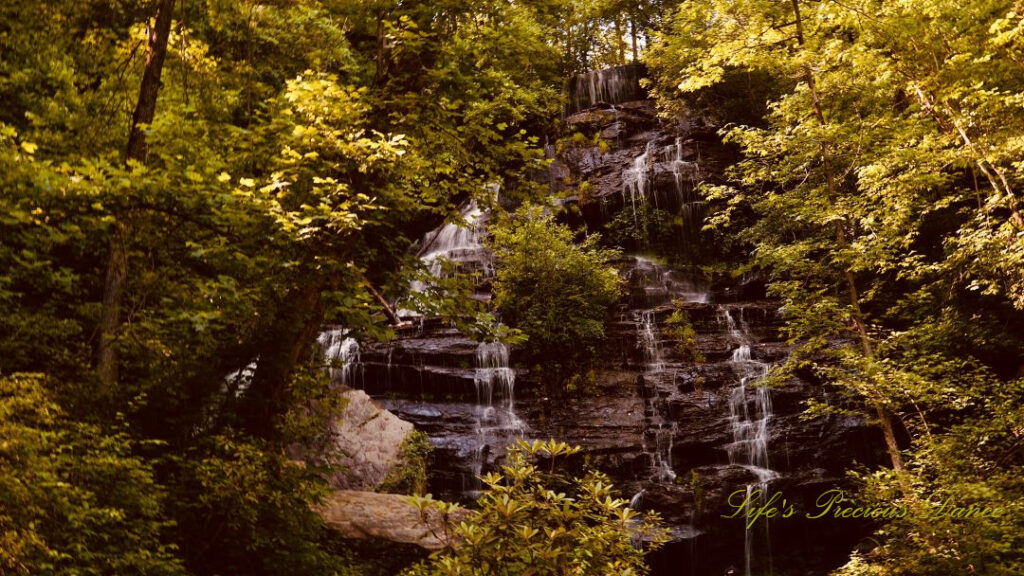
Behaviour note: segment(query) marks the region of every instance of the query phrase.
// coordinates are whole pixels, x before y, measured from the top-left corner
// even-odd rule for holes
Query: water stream
[[[668,418],[659,391],[659,384],[662,378],[671,378],[672,374],[667,374],[659,344],[656,320],[653,310],[636,312],[638,335],[638,344],[643,354],[645,369],[642,379],[642,392],[644,404],[645,429],[641,436],[643,452],[648,455],[651,462],[651,480],[657,482],[673,482],[677,476],[672,467],[672,450],[677,424]]]
[[[477,417],[475,429],[478,442],[471,455],[471,465],[473,476],[469,481],[471,490],[480,488],[479,477],[487,460],[489,446],[499,443],[507,446],[525,434],[526,426],[514,411],[515,370],[510,366],[508,349],[505,344],[499,342],[479,343],[476,352],[474,383],[477,395]]]
[[[344,386],[352,386],[355,382],[361,368],[360,357],[360,348],[356,339],[348,336],[348,329],[335,328],[323,331],[317,340],[323,351],[324,359],[330,364],[329,371],[332,382],[338,383]]]
[[[766,499],[769,482],[779,475],[770,468],[768,445],[769,426],[772,416],[772,406],[770,392],[766,386],[759,385],[768,373],[769,365],[753,358],[751,354],[752,339],[740,308],[738,323],[727,307],[720,306],[718,310],[719,321],[726,329],[731,339],[737,346],[733,351],[730,362],[738,377],[737,384],[730,393],[729,404],[733,441],[728,447],[730,464],[738,465],[754,473],[759,481],[746,485],[746,497],[748,502],[760,503]],[[764,522],[746,528],[744,553],[745,575],[751,576],[754,557],[754,539],[757,526],[764,525],[766,540],[768,536],[768,523]]]
[[[688,234],[699,230],[705,203],[696,192],[696,185],[700,179],[700,171],[698,162],[684,160],[684,146],[683,139],[677,137],[672,145],[656,146],[654,141],[648,141],[643,152],[632,161],[621,173],[622,185],[621,193],[624,204],[631,206],[634,216],[634,225],[639,225],[637,208],[643,208],[649,200],[659,209],[659,195],[655,187],[655,179],[659,173],[669,173],[674,183],[674,198],[668,197],[678,208],[680,214],[683,218],[684,230]]]

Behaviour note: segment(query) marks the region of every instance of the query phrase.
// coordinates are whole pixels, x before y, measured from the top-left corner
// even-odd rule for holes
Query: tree
[[[339,550],[321,538],[322,523],[308,508],[322,492],[328,471],[319,466],[296,467],[283,456],[300,445],[311,462],[330,462],[323,438],[310,432],[316,407],[330,406],[330,392],[312,348],[321,322],[341,323],[362,335],[388,335],[389,303],[409,289],[409,245],[471,196],[490,203],[494,184],[527,198],[540,188],[527,177],[545,164],[536,134],[558,104],[554,51],[532,5],[490,1],[370,3],[300,0],[224,2],[103,1],[36,3],[18,0],[0,5],[0,277],[0,374],[45,373],[40,385],[67,416],[54,425],[66,431],[88,422],[103,438],[123,434],[123,455],[152,473],[152,493],[166,493],[152,514],[178,523],[153,537],[176,562],[196,574],[272,574],[292,565],[309,574],[339,570]],[[151,533],[147,518],[131,516],[139,532]],[[87,529],[73,525],[71,538],[92,538]],[[18,516],[16,530],[28,527],[33,518]]]
[[[555,472],[555,460],[580,450],[554,441],[528,443],[521,441],[509,449],[507,462],[501,474],[491,473],[483,479],[488,488],[478,501],[479,507],[464,521],[449,526],[446,532],[450,546],[410,570],[409,576],[435,576],[467,574],[560,576],[565,575],[634,575],[648,572],[643,561],[645,552],[658,548],[666,539],[667,534],[659,525],[659,517],[650,512],[643,516],[628,507],[627,501],[613,496],[612,488],[604,474],[592,471],[581,478],[568,479]],[[416,498],[412,500],[425,515],[432,509],[448,514],[450,507],[427,498]],[[532,461],[538,459],[545,461],[543,466]]]
[[[154,119],[172,21],[173,0],[161,0],[157,6],[155,21],[151,30],[147,22],[148,35],[146,49],[146,60],[138,97],[132,117],[124,161],[131,167],[132,163],[144,164],[146,159],[146,128]],[[101,383],[108,388],[116,387],[118,374],[117,341],[119,331],[121,302],[127,264],[125,251],[126,233],[121,222],[116,222],[113,226],[105,277],[96,356],[96,370]]]
[[[916,512],[882,529],[883,545],[875,555],[855,558],[848,573],[940,574],[979,570],[1012,574],[1020,559],[971,536],[966,526],[925,520],[937,494],[955,495],[966,503],[980,503],[982,495],[1016,498],[1022,487],[1002,474],[1016,475],[1020,469],[1013,412],[991,387],[1018,388],[1020,355],[1002,343],[1020,341],[1020,330],[1000,322],[999,317],[1021,317],[1015,293],[1022,237],[1015,221],[1014,179],[1004,154],[1024,125],[1017,111],[995,112],[1021,91],[1020,76],[1005,73],[1017,59],[1010,2],[972,4],[768,2],[764,1],[684,3],[651,58],[661,98],[668,100],[714,87],[735,74],[768,75],[781,90],[761,122],[727,129],[726,137],[741,146],[746,158],[735,167],[733,186],[709,187],[710,194],[734,207],[750,207],[758,220],[739,234],[753,245],[755,263],[771,275],[770,292],[783,300],[787,334],[800,348],[773,380],[781,384],[793,370],[811,370],[859,406],[873,407],[886,439],[894,472],[881,472],[865,480],[864,496],[876,502],[893,497]],[[1018,519],[977,522],[976,528],[992,540],[1013,541]],[[963,459],[953,454],[984,436],[994,448]],[[730,224],[728,212],[711,219],[714,226]],[[985,30],[1006,30],[1008,35],[994,41]],[[830,409],[811,403],[811,418]],[[969,121],[962,110],[976,110]]]
[[[524,347],[527,359],[559,383],[586,364],[594,351],[594,346],[603,338],[606,315],[619,296],[620,278],[610,262],[619,256],[618,251],[600,248],[598,235],[590,235],[579,244],[574,243],[574,234],[568,226],[555,222],[554,217],[539,207],[527,205],[521,208],[508,220],[495,228],[492,246],[498,261],[493,289],[495,304],[503,322],[522,331],[528,339]]]

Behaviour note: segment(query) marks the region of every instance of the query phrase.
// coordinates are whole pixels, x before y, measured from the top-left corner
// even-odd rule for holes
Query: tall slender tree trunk
[[[127,274],[127,244],[131,236],[131,223],[129,217],[115,223],[109,242],[109,252],[104,283],[103,299],[99,324],[99,338],[96,353],[96,370],[100,381],[108,392],[118,384],[118,334],[121,322],[121,302]],[[134,110],[125,157],[126,164],[145,161],[146,149],[145,125],[150,124],[154,118],[162,71],[165,59],[172,20],[174,0],[157,0],[155,25],[148,27],[147,57],[137,102]]]
[[[634,64],[639,61],[638,53],[637,34],[635,19],[632,15],[629,18],[631,40],[632,44],[632,60]]]
[[[614,22],[615,46],[617,57],[617,64],[622,65],[626,64],[625,57],[625,43],[623,38],[622,23],[622,19],[621,14],[615,17]]]
[[[849,293],[853,319],[864,357],[870,359],[874,357],[873,348],[859,303],[859,294],[853,272],[847,268],[842,275]],[[891,416],[878,398],[867,398],[876,412],[893,469],[899,471],[904,469],[904,465],[892,422]],[[816,120],[824,127],[826,122],[813,72],[808,65],[804,65],[803,75],[810,94]],[[838,187],[835,179],[830,146],[823,140],[820,144],[827,186],[831,198],[838,197]],[[798,44],[802,47],[805,42],[798,0],[791,0],[794,12]],[[849,245],[841,221],[836,221],[835,225],[837,246],[842,249]]]

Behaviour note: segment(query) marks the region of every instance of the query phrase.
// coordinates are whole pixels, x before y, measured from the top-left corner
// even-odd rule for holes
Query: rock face
[[[591,139],[559,147],[549,146],[547,152],[553,163],[547,178],[552,192],[567,195],[566,201],[577,204],[581,218],[577,223],[584,223],[591,231],[598,230],[623,209],[634,209],[646,205],[680,215],[693,233],[699,229],[705,203],[695,187],[703,181],[720,182],[725,169],[739,157],[734,147],[723,144],[717,133],[718,127],[697,112],[669,121],[660,118],[652,101],[640,100],[613,104],[601,103],[567,116],[564,121],[569,131],[600,136],[603,145]],[[577,184],[586,182],[585,193],[580,193]]]
[[[399,460],[400,445],[414,429],[412,423],[402,420],[390,412],[377,407],[372,399],[363,390],[346,390],[341,393],[347,403],[336,425],[336,445],[341,459],[340,464],[341,471],[332,478],[332,485],[337,488],[355,490],[372,490],[381,484],[394,466],[402,464]]]
[[[377,539],[419,546],[428,550],[439,550],[447,545],[443,540],[445,532],[438,512],[431,510],[424,519],[416,507],[405,496],[362,491],[339,490],[333,493],[319,510],[328,528],[345,538],[354,539]],[[454,518],[457,523],[467,511],[461,508]]]
[[[729,496],[780,491],[802,513],[823,490],[842,484],[844,471],[855,461],[869,466],[884,460],[883,444],[876,430],[857,418],[801,419],[806,399],[834,402],[817,383],[799,377],[769,391],[758,384],[770,365],[788,356],[777,303],[765,300],[762,284],[755,277],[707,285],[696,277],[638,254],[617,263],[627,288],[611,319],[592,390],[573,397],[551,399],[527,370],[499,354],[482,363],[480,347],[443,323],[427,319],[398,329],[398,339],[388,344],[365,344],[348,382],[380,400],[383,407],[428,434],[435,449],[429,492],[447,499],[472,499],[481,486],[476,476],[497,466],[512,438],[557,439],[584,447],[581,456],[607,473],[637,509],[658,511],[677,537],[651,559],[655,575],[721,575],[731,567],[738,573],[786,572],[823,575],[842,562],[867,527],[853,522],[777,520],[746,530],[743,518],[722,518],[734,512]],[[566,192],[573,183],[587,181],[586,198],[577,193],[564,201],[578,205],[576,224],[598,230],[619,212],[647,203],[699,224],[704,203],[695,189],[700,180],[717,180],[736,156],[716,135],[717,127],[694,115],[667,122],[658,118],[651,101],[620,101],[632,89],[616,86],[579,88],[566,123],[610,140],[611,147],[586,144],[558,152],[549,179],[553,192]],[[685,337],[668,322],[675,315],[693,330]]]

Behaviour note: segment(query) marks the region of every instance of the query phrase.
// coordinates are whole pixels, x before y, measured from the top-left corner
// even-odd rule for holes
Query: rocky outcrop
[[[823,489],[839,485],[853,461],[871,466],[885,458],[879,433],[858,417],[802,420],[805,400],[835,402],[818,383],[798,377],[767,391],[757,385],[768,365],[784,360],[791,350],[782,333],[778,304],[765,299],[763,280],[755,276],[709,284],[699,275],[636,254],[616,262],[627,288],[608,321],[608,335],[587,390],[569,397],[549,398],[526,366],[517,366],[514,350],[504,403],[482,402],[494,392],[475,343],[459,334],[452,326],[428,319],[395,329],[398,337],[388,344],[365,344],[351,383],[379,399],[383,407],[427,434],[434,448],[429,492],[450,500],[471,500],[480,488],[479,473],[497,469],[512,435],[530,439],[556,438],[583,447],[579,457],[609,474],[618,488],[640,509],[658,511],[673,530],[674,541],[653,557],[654,574],[719,574],[749,561],[755,570],[823,574],[839,562],[866,529],[857,523],[773,523],[771,535],[746,533],[742,520],[726,520],[729,494],[757,487],[784,491],[791,501],[811,502]],[[717,126],[694,113],[666,122],[648,100],[622,100],[633,88],[622,84],[589,86],[602,75],[579,78],[565,123],[569,130],[586,135],[567,146],[548,148],[553,164],[548,180],[553,192],[578,209],[565,211],[571,224],[602,231],[622,211],[644,205],[673,213],[691,230],[698,229],[704,205],[696,186],[700,181],[719,181],[737,155],[717,136]],[[459,255],[480,238],[448,230],[439,246]],[[690,330],[685,340],[669,321],[682,315]],[[606,76],[625,83],[631,73],[619,72]],[[804,556],[795,550],[815,550]]]
[[[358,490],[373,489],[380,485],[395,465],[401,465],[399,458],[400,446],[413,429],[413,424],[403,420],[386,410],[379,408],[364,390],[347,389],[341,392],[345,406],[335,425],[335,439],[340,471],[332,477],[332,484],[335,488]]]
[[[599,231],[621,210],[646,204],[681,215],[696,227],[702,217],[704,202],[696,188],[702,182],[722,182],[725,169],[738,158],[736,149],[723,143],[718,134],[718,126],[696,112],[668,121],[660,117],[653,101],[642,100],[610,104],[602,103],[564,118],[566,132],[586,135],[591,138],[548,146],[547,153],[552,162],[547,179],[552,193],[564,196],[564,201],[578,205],[580,218],[576,223],[585,224],[592,231]],[[580,193],[580,182],[586,182],[585,192]]]
[[[729,494],[761,482],[761,472],[731,457],[736,442],[735,419],[737,385],[745,374],[735,358],[740,343],[730,331],[728,318],[740,328],[752,362],[771,363],[785,359],[790,350],[779,331],[782,322],[775,303],[760,299],[742,300],[743,291],[707,285],[643,257],[629,257],[617,263],[628,286],[610,324],[591,391],[557,399],[544,396],[542,385],[519,367],[514,411],[523,424],[523,437],[535,439],[557,438],[583,447],[580,457],[608,473],[626,498],[637,494],[636,507],[661,513],[676,538],[652,559],[660,567],[655,574],[676,574],[681,561],[692,568],[682,574],[721,574],[729,565],[744,565],[745,533],[742,522],[721,519],[734,511],[728,505]],[[474,476],[500,464],[507,438],[481,434],[480,423],[487,409],[478,405],[473,375],[473,343],[442,324],[429,322],[403,330],[395,343],[364,346],[364,386],[380,394],[382,405],[429,435],[435,451],[429,491],[448,499],[471,499],[480,487]],[[801,417],[806,399],[835,402],[814,382],[797,378],[767,393],[773,406],[764,437],[767,464],[774,476],[766,485],[795,501],[810,502],[823,490],[844,483],[843,474],[853,461],[871,465],[884,458],[880,436],[865,420],[849,417],[805,421]],[[795,521],[772,527],[771,540],[761,533],[753,540],[757,566],[770,562],[770,552],[790,546],[831,546],[836,563],[866,530],[862,523],[807,525]],[[680,350],[676,335],[668,329],[668,318],[681,308],[695,334],[694,350]],[[810,574],[823,573],[820,566],[832,561],[826,557],[810,567]],[[753,409],[755,394],[751,384],[745,402]],[[774,558],[776,569],[798,560]],[[694,351],[702,360],[692,361]]]
[[[362,491],[339,490],[332,493],[318,510],[327,527],[343,538],[360,540],[365,539],[376,539],[399,543],[416,545],[428,550],[443,549],[448,543],[444,521],[439,512],[433,510],[423,513],[405,496]],[[449,520],[456,523],[465,517],[468,511],[460,508]]]

